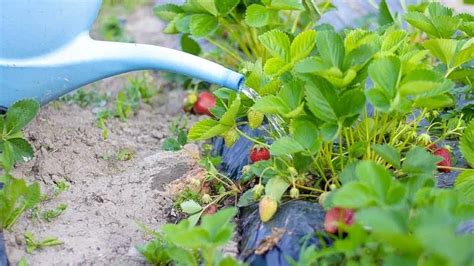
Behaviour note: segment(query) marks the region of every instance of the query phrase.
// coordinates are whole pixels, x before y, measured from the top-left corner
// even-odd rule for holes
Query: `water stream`
[[[284,120],[278,115],[269,114],[265,115],[268,121],[271,126],[279,136],[280,137],[284,136],[287,134],[286,133],[283,126],[281,126],[285,123]],[[261,98],[259,94],[254,90],[244,85],[242,85],[239,89],[239,91],[254,101],[254,102]]]

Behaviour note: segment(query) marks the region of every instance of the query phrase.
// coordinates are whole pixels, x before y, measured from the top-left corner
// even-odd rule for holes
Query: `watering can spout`
[[[233,71],[213,62],[204,59],[184,52],[168,48],[158,46],[142,44],[109,42],[89,40],[90,46],[90,51],[94,53],[89,55],[87,64],[92,68],[96,69],[104,77],[110,76],[130,71],[151,69],[156,70],[160,70],[184,75],[202,80],[235,90],[238,90],[243,80],[243,75]],[[103,66],[98,68],[96,64]]]
[[[223,86],[238,91],[243,79],[242,75],[215,63],[187,53],[163,47],[141,44],[98,41],[91,39],[88,33],[83,33],[66,45],[51,53],[26,59],[16,59],[0,60],[0,76],[5,76],[0,83],[5,83],[0,91],[0,106],[8,107],[16,101],[22,98],[34,98],[44,104],[61,96],[75,89],[95,81],[112,76],[132,71],[149,69],[166,71],[189,76]]]

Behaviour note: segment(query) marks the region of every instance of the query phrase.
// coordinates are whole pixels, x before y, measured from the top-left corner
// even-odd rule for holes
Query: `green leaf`
[[[322,142],[321,136],[317,126],[311,121],[307,119],[294,119],[291,124],[290,129],[294,139],[303,147],[311,153],[312,155],[318,152],[321,146]]]
[[[356,167],[356,175],[359,181],[365,184],[366,186],[371,188],[377,195],[381,199],[385,199],[386,196],[391,184],[393,178],[388,170],[372,161],[361,161]]]
[[[304,8],[300,1],[298,0],[272,0],[270,6],[275,9],[280,10],[304,10]]]
[[[39,104],[37,101],[30,99],[25,99],[17,102],[12,105],[8,110],[6,116],[6,126],[7,134],[13,134],[18,132],[22,129],[35,117],[39,110]]]
[[[399,90],[402,95],[417,95],[425,93],[434,91],[435,88],[442,86],[443,78],[440,74],[431,70],[423,69],[417,69],[407,74],[403,79],[400,84]]]
[[[463,133],[463,135],[460,140],[459,147],[461,152],[463,156],[467,162],[471,167],[474,167],[474,121],[471,121],[465,129]]]
[[[407,229],[405,226],[406,222],[400,217],[390,210],[386,210],[379,208],[370,208],[358,211],[356,215],[356,220],[376,234],[388,234],[392,235],[397,234],[406,233]]]
[[[437,30],[429,18],[428,18],[423,14],[419,12],[409,12],[404,15],[406,21],[413,26],[427,33],[428,35],[435,36],[439,37],[439,34]]]
[[[371,188],[366,185],[359,182],[349,182],[344,185],[339,189],[330,194],[333,194],[332,198],[332,202],[333,206],[338,207],[357,209],[371,206],[375,204],[376,200],[374,196]]]
[[[340,35],[333,31],[323,31],[318,33],[316,43],[317,41],[317,46],[319,51],[320,57],[326,62],[337,68],[342,69],[344,58],[344,44]]]
[[[218,14],[216,6],[215,0],[197,0],[198,4],[208,12],[214,16],[215,16]]]
[[[212,119],[205,119],[200,121],[193,125],[188,134],[188,139],[193,140],[204,140],[220,135],[230,129],[228,128],[230,127],[220,124],[219,122]]]
[[[176,140],[172,138],[166,138],[161,147],[163,151],[177,151],[181,149],[181,144]]]
[[[189,214],[194,214],[201,211],[202,209],[202,208],[198,203],[193,200],[189,200],[182,202],[180,205],[180,206],[184,213],[185,212]]]
[[[210,240],[214,245],[218,246],[227,242],[231,239],[232,235],[232,231],[233,227],[231,223],[232,218],[237,214],[236,208],[226,208],[220,210],[211,216],[204,216],[202,219],[201,226],[208,232]]]
[[[328,142],[331,141],[333,141],[339,131],[339,124],[329,123],[324,123],[320,128],[320,130],[324,140]]]
[[[383,90],[378,88],[374,88],[367,91],[367,97],[370,103],[378,110],[379,110],[383,112],[387,112],[390,110],[391,106],[391,100],[388,96]]]
[[[160,18],[161,19],[169,22],[173,20],[177,15],[182,13],[184,12],[180,6],[173,4],[162,4],[164,5],[159,5],[154,7],[153,10],[154,14]]]
[[[189,23],[190,32],[193,36],[200,37],[204,37],[211,34],[212,33],[218,28],[218,22],[217,18],[211,15],[207,14],[197,14],[191,16],[190,25]]]
[[[378,22],[380,26],[385,26],[383,25],[389,24],[394,22],[394,20],[391,14],[388,6],[385,0],[382,0],[379,5],[379,11]]]
[[[453,98],[448,95],[439,95],[431,97],[415,99],[414,103],[414,107],[421,108],[425,108],[429,110],[437,109],[446,107],[451,106],[455,103],[454,102]]]
[[[381,51],[387,53],[393,53],[405,42],[407,34],[405,31],[401,30],[395,30],[386,33],[383,38],[382,44]]]
[[[385,161],[393,166],[398,169],[401,167],[400,163],[401,157],[400,152],[392,146],[387,144],[376,144],[372,146],[372,147],[377,154],[382,157]]]
[[[15,162],[15,155],[11,143],[7,141],[2,142],[4,143],[0,143],[3,146],[2,149],[1,157],[2,161],[1,165],[3,169],[4,169],[8,172],[7,173],[12,169]]]
[[[259,36],[258,38],[262,44],[268,51],[273,57],[277,57],[287,62],[289,61],[290,53],[290,41],[288,35],[283,32],[279,30],[271,30]]]
[[[378,87],[382,88],[389,97],[393,98],[396,93],[396,89],[399,77],[401,74],[400,60],[396,57],[391,56],[389,57],[383,57],[376,60],[371,63],[368,71],[370,76],[376,85]]]
[[[260,99],[256,101],[253,107],[256,111],[258,111],[269,114],[279,114],[283,115],[291,111],[290,109],[284,100],[277,96],[273,95],[267,95],[269,96],[265,96]]]
[[[229,108],[222,116],[219,121],[219,123],[226,126],[231,127],[235,125],[235,121],[240,107],[241,102],[240,97],[236,97],[232,102]]]
[[[436,165],[441,159],[441,158],[433,155],[424,149],[420,147],[414,147],[406,154],[406,158],[403,164],[402,168],[405,173],[412,174],[423,174],[432,175],[436,169]]]
[[[451,37],[458,29],[461,23],[461,21],[457,19],[450,16],[438,16],[438,17],[431,19],[432,23],[435,27],[437,29],[438,35],[439,37],[446,38],[451,38]]]
[[[14,162],[27,162],[31,160],[33,158],[34,154],[33,149],[29,143],[25,139],[21,138],[15,138],[7,140],[3,143],[9,143],[12,151]]]
[[[283,70],[287,64],[285,61],[277,57],[273,57],[266,61],[264,68],[264,70],[265,74],[269,75],[273,75]]]
[[[247,24],[252,27],[262,27],[268,25],[270,18],[270,14],[269,10],[265,7],[261,5],[257,4],[253,4],[248,7],[247,7],[245,19],[246,24]]]
[[[458,44],[459,43],[455,40],[451,39],[430,39],[424,43],[424,47],[429,50],[430,50],[433,55],[439,59],[445,64],[449,67],[451,67],[451,65],[455,56]]]
[[[471,41],[465,44],[462,49],[457,55],[455,61],[453,65],[453,67],[457,67],[469,61],[474,60],[474,39],[471,39]]]
[[[342,93],[336,107],[337,116],[340,118],[351,117],[360,114],[363,110],[365,106],[366,101],[364,92],[360,90],[356,89],[352,89],[346,91]]]
[[[322,71],[331,68],[330,64],[325,62],[322,58],[314,56],[313,57],[309,57],[299,61],[299,62],[295,64],[294,70],[299,73],[312,73]]]
[[[296,109],[299,105],[300,106],[303,101],[304,93],[304,83],[296,79],[293,79],[293,80],[289,82],[285,82],[279,92],[278,95],[281,99],[285,99],[285,103],[292,109]]]
[[[265,194],[270,196],[274,199],[278,201],[280,201],[281,198],[286,190],[289,188],[290,184],[284,179],[280,177],[276,176],[269,180],[265,186]]]
[[[295,62],[308,56],[311,52],[314,47],[316,39],[316,31],[312,30],[306,30],[297,35],[291,44],[290,48],[291,58],[293,62]]]
[[[256,202],[253,195],[253,190],[251,189],[249,189],[246,191],[241,195],[237,204],[238,205],[236,206],[240,208],[249,206]]]
[[[337,103],[337,97],[335,88],[331,84],[325,80],[319,77],[313,77],[310,81],[306,83],[305,88],[306,101],[309,108],[314,115],[318,118],[324,121],[329,122],[333,122],[337,121],[336,107]]]
[[[279,156],[283,156],[288,154],[292,154],[304,151],[305,149],[302,145],[293,138],[289,136],[285,136],[283,137],[278,139],[274,142],[272,144],[270,148],[270,152],[272,155]]]
[[[41,193],[39,184],[36,182],[32,184],[28,186],[27,191],[27,192],[25,195],[25,200],[24,205],[25,210],[31,209],[32,208],[41,201]]]
[[[181,38],[181,49],[185,52],[195,55],[199,55],[201,52],[201,48],[199,44],[187,34],[183,34]]]
[[[466,170],[457,176],[454,186],[454,189],[459,193],[460,193],[466,202],[471,205],[474,205],[474,170]]]
[[[187,15],[187,16],[180,17],[182,16],[177,16],[178,19],[176,20],[175,25],[176,28],[179,32],[184,33],[189,33],[191,32],[190,29],[191,20],[193,16],[194,15]]]
[[[228,14],[239,4],[240,0],[218,0],[218,2],[216,6],[217,10],[219,13],[219,14],[224,16]]]

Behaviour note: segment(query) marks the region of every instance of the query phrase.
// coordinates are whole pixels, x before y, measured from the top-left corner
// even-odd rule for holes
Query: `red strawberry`
[[[431,144],[427,146],[427,150],[431,152],[432,153],[438,149],[438,146],[434,143]]]
[[[439,166],[447,167],[451,167],[452,166],[450,154],[449,150],[445,148],[438,148],[432,153],[437,156],[442,157],[442,161],[437,164]],[[451,171],[450,169],[444,168],[438,168],[438,171],[444,172],[446,173]]]
[[[197,101],[194,103],[193,110],[196,114],[207,115],[212,116],[212,115],[210,111],[216,104],[216,99],[213,94],[207,91],[206,91],[199,93]]]
[[[354,211],[349,209],[341,208],[333,208],[326,212],[324,223],[324,225],[325,231],[332,234],[336,233],[339,229],[338,227],[338,223],[342,223],[346,225],[351,226],[354,222]]]
[[[251,162],[255,162],[263,160],[269,160],[270,158],[270,153],[268,149],[264,147],[262,147],[254,146],[251,151],[250,154],[250,158]]]
[[[216,204],[212,204],[210,205],[204,210],[203,215],[212,215],[216,213],[218,209],[218,206]]]

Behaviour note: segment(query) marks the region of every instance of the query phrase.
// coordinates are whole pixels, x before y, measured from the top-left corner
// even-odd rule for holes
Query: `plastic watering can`
[[[102,1],[98,0],[0,0],[0,106],[6,108],[21,98],[34,98],[44,104],[86,84],[111,76],[131,71],[150,69],[167,71],[185,75],[237,90],[244,79],[242,75],[210,61],[180,51],[151,45],[97,41],[90,38],[89,32],[98,14]]]

